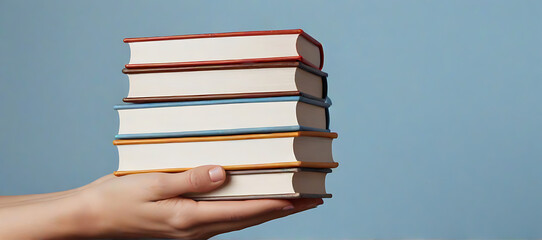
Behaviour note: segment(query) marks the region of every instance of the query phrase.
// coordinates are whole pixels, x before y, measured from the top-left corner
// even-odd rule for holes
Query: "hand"
[[[65,229],[57,229],[50,236],[89,238],[142,237],[193,239],[206,239],[218,234],[238,230],[315,207],[323,202],[319,199],[277,200],[215,201],[196,201],[180,197],[183,194],[193,192],[205,192],[213,190],[224,183],[226,172],[219,166],[203,166],[181,173],[159,173],[137,174],[120,177],[106,176],[63,197],[47,201],[41,201],[31,206],[16,206],[17,209],[27,207],[26,211],[20,209],[18,214],[36,214],[40,204],[50,208],[49,212],[57,212],[64,217],[60,217],[50,226],[64,226]],[[36,224],[23,217],[27,224],[7,224],[3,229],[0,225],[0,239],[3,231],[13,232],[19,229],[24,235],[4,235],[7,236],[26,237]],[[0,220],[4,221],[1,207],[0,210]],[[42,235],[35,235],[40,239],[47,238]],[[48,212],[41,208],[41,212]],[[43,234],[48,231],[39,231]]]

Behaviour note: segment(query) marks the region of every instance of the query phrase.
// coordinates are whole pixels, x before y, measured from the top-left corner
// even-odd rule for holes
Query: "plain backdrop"
[[[121,41],[126,37],[136,37],[236,31],[302,28],[323,44],[325,52],[324,71],[329,73],[329,94],[334,104],[331,109],[331,129],[340,135],[334,145],[334,156],[341,166],[328,176],[327,189],[335,196],[317,209],[238,232],[222,235],[219,239],[280,239],[455,238],[542,238],[542,2],[538,1],[0,1],[0,194],[8,195],[52,192],[81,186],[116,169],[118,159],[116,149],[111,143],[118,127],[118,118],[113,108],[128,92],[128,80],[120,71],[129,59],[129,47]]]

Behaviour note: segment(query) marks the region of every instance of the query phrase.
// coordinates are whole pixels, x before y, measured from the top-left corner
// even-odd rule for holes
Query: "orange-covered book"
[[[222,165],[227,170],[245,170],[301,167],[316,168],[336,168],[339,164],[332,159],[332,140],[338,136],[336,133],[303,131],[293,132],[215,136],[171,138],[117,140],[113,142],[117,147],[119,154],[119,169],[114,174],[118,176],[135,173],[156,172],[181,172],[202,165]]]

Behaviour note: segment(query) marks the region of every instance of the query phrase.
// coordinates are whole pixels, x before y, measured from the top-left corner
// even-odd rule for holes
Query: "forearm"
[[[116,178],[111,174],[98,179],[92,183],[84,186],[64,191],[50,193],[40,194],[36,194],[13,196],[0,196],[0,208],[5,207],[10,207],[18,205],[27,204],[35,202],[39,202],[61,198],[76,193],[85,189],[94,184],[98,184],[105,181]]]
[[[58,197],[54,199],[38,201],[7,207],[0,208],[0,220],[3,224],[0,224],[0,239],[63,239],[83,237],[86,232],[82,229],[85,213],[85,207],[74,197]]]
[[[286,200],[270,199],[239,201],[223,201],[197,202],[180,196],[186,193],[199,192],[208,192],[219,187],[226,182],[226,174],[223,168],[216,166],[202,166],[185,172],[168,174],[163,173],[136,174],[118,178],[111,175],[106,176],[75,190],[43,195],[25,196],[25,203],[0,207],[0,239],[89,239],[119,237],[144,237],[194,239],[206,239],[218,234],[238,230],[315,207],[323,203],[321,199],[304,199]],[[14,197],[5,198],[13,203]]]
[[[78,191],[80,189],[78,188],[70,190],[50,193],[38,194],[23,195],[7,196],[0,196],[0,208],[5,207],[9,207],[18,205],[27,204],[34,202],[41,201],[50,200],[65,196],[73,193]]]

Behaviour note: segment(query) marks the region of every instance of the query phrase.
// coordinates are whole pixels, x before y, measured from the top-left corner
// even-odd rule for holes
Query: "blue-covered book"
[[[203,136],[263,133],[299,131],[311,131],[328,132],[329,120],[328,108],[331,104],[329,98],[324,101],[298,96],[286,96],[284,97],[254,98],[245,98],[201,101],[136,104],[125,104],[114,106],[118,112],[120,121],[119,131],[115,138],[122,139],[159,138],[176,137]]]

